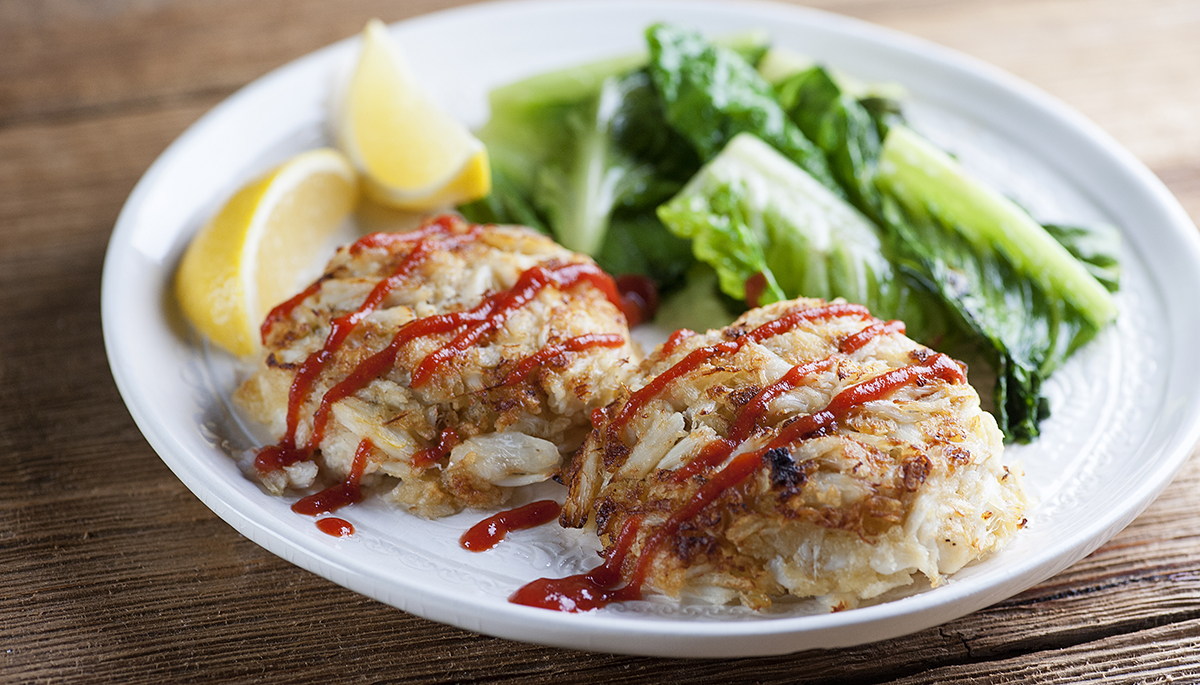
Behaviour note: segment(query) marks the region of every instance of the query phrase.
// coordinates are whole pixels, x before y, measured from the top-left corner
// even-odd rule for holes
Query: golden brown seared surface
[[[879,321],[852,315],[802,321],[792,330],[757,340],[750,332],[789,313],[827,306],[819,300],[797,300],[750,311],[729,327],[658,347],[641,365],[642,376],[621,392],[575,458],[569,473],[570,493],[562,514],[564,526],[593,526],[609,549],[627,521],[640,520],[637,538],[624,570],[627,578],[640,557],[648,553],[646,588],[675,596],[682,593],[721,603],[736,599],[760,608],[782,595],[823,597],[831,607],[846,607],[912,581],[913,573],[921,572],[933,583],[1004,544],[1022,523],[1023,496],[1016,476],[1001,464],[1002,438],[991,416],[980,410],[978,395],[959,375],[957,364],[895,332],[884,332],[850,353],[842,351],[852,335]],[[942,374],[925,373],[847,411],[827,428],[803,435],[780,449],[770,443],[791,425],[839,405],[833,398],[854,393],[920,369],[943,369]],[[728,348],[662,388],[623,421],[619,420],[632,395],[690,355],[723,343]],[[743,436],[714,465],[682,478],[677,472],[720,439],[729,439],[740,419],[758,403],[764,409]],[[723,490],[694,516],[681,517],[680,512],[705,500],[726,465],[749,453],[740,463],[752,464],[750,476]],[[754,399],[793,368],[817,362],[798,385],[765,403]],[[656,547],[646,542],[652,534],[670,531]]]
[[[342,479],[349,472],[356,446],[365,438],[373,442],[363,484],[390,484],[390,499],[425,517],[445,516],[466,506],[481,507],[502,503],[512,486],[544,480],[558,471],[563,451],[575,448],[583,438],[591,409],[609,403],[637,362],[623,315],[596,286],[586,281],[560,288],[552,284],[537,291],[527,303],[513,309],[503,322],[413,387],[413,374],[421,362],[467,328],[411,339],[397,346],[395,361],[368,378],[357,391],[330,405],[328,425],[312,459],[262,476],[265,486],[275,492],[313,486],[320,469],[322,482]],[[318,290],[268,328],[259,369],[237,390],[236,401],[277,436],[286,435],[289,391],[300,368],[325,345],[334,320],[360,308],[379,283],[399,270],[406,272],[386,297],[336,347],[297,412],[296,445],[306,445],[312,434],[314,417],[326,392],[352,375],[369,358],[387,348],[401,330],[416,320],[477,308],[487,299],[505,295],[525,272],[535,267],[553,269],[592,262],[525,228],[495,226],[475,227],[456,219],[443,219],[447,228],[425,240],[368,240],[340,249],[327,266]],[[521,361],[545,348],[585,334],[619,336],[614,345],[550,355],[521,381],[503,385]],[[432,453],[447,428],[458,436],[457,446],[447,454]]]

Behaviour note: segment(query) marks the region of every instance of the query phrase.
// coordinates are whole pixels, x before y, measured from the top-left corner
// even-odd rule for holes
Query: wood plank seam
[[[67,124],[79,121],[109,118],[132,114],[151,112],[199,104],[211,106],[225,99],[244,86],[230,87],[220,86],[135,98],[129,98],[98,103],[0,115],[0,130],[33,124]]]

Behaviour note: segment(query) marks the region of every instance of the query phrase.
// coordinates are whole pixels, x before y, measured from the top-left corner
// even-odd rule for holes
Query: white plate
[[[183,247],[205,218],[242,182],[295,152],[324,143],[325,102],[334,74],[356,48],[353,38],[304,57],[249,85],[202,118],[162,154],[138,184],[120,215],[107,254],[103,285],[103,326],[113,374],[137,424],[164,461],[206,505],[246,536],[274,553],[343,586],[421,616],[496,636],[582,649],[669,656],[747,656],[851,645],[898,636],[947,621],[1012,595],[1061,570],[1103,543],[1133,519],[1169,481],[1200,438],[1199,357],[1190,351],[1199,332],[1200,252],[1195,227],[1163,186],[1137,161],[1084,118],[1011,76],[945,49],[856,21],[794,7],[749,3],[555,1],[487,4],[421,17],[392,27],[420,75],[452,113],[475,126],[485,121],[487,89],[534,72],[640,48],[643,28],[657,19],[680,22],[713,34],[753,28],[767,29],[776,43],[815,56],[863,79],[901,82],[913,96],[908,112],[917,127],[1048,221],[1109,221],[1123,227],[1127,240],[1119,322],[1069,363],[1049,384],[1054,414],[1037,444],[1011,450],[1009,460],[1023,460],[1029,488],[1038,501],[1029,513],[1029,525],[1004,551],[959,573],[946,585],[852,611],[810,615],[804,602],[762,616],[737,607],[705,607],[644,600],[586,614],[565,614],[509,604],[506,595],[532,578],[578,572],[597,563],[594,544],[553,525],[515,534],[494,551],[475,555],[458,548],[457,537],[482,514],[469,512],[431,523],[369,501],[344,513],[360,531],[350,539],[331,538],[288,509],[291,500],[269,497],[240,472],[229,455],[252,440],[227,407],[238,369],[229,357],[210,352],[187,332],[170,293],[170,280]]]

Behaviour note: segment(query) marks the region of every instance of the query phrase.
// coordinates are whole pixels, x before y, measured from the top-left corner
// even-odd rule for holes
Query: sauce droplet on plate
[[[353,535],[355,532],[354,526],[349,522],[343,519],[334,517],[329,517],[316,520],[316,525],[318,529],[327,534],[336,537],[347,537]]]

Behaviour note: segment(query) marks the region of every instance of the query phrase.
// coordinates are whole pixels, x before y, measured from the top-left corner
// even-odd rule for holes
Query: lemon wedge
[[[363,175],[365,191],[376,201],[403,209],[430,210],[482,198],[490,192],[491,181],[486,148],[461,124],[446,114],[418,82],[384,25],[378,19],[369,21],[364,31],[359,61],[347,85],[335,126],[338,143]]]
[[[238,191],[192,240],[185,253],[176,276],[176,294],[185,314],[198,329],[220,346],[237,355],[253,354],[260,346],[258,327],[268,311],[292,295],[297,285],[295,278],[307,268],[332,234],[355,207],[359,195],[356,172],[343,154],[329,147],[301,153]]]

